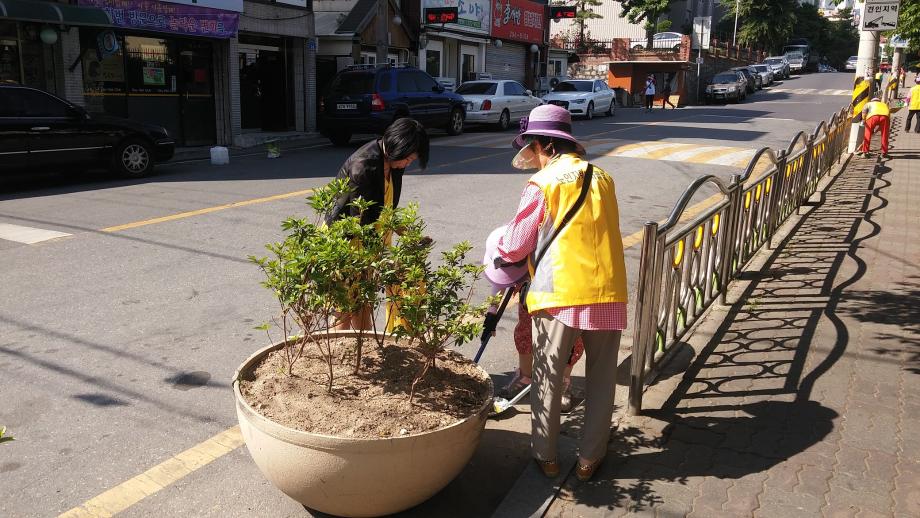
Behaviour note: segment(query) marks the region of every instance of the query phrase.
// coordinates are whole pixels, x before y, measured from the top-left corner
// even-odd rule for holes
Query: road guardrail
[[[728,182],[713,175],[701,176],[687,188],[663,223],[647,222],[644,229],[639,272],[628,404],[628,413],[633,416],[641,412],[644,388],[653,381],[685,335],[718,298],[723,305],[728,287],[761,248],[771,245],[776,230],[816,192],[819,182],[844,155],[849,136],[848,107],[843,107],[827,121],[820,122],[811,135],[799,131],[785,150],[778,153],[769,148],[761,148],[753,157],[741,175],[733,175]],[[688,221],[684,214],[691,200],[706,184],[717,187],[722,197],[704,212]]]

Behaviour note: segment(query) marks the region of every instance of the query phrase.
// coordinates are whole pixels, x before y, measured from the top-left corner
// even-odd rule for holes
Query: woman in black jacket
[[[371,224],[378,220],[384,206],[397,207],[399,202],[404,171],[417,159],[422,170],[427,167],[429,156],[429,138],[423,126],[413,119],[403,118],[392,123],[385,131],[382,137],[365,144],[348,158],[338,173],[336,179],[348,179],[352,190],[338,199],[326,219],[328,224],[341,217],[358,216],[358,210],[349,204],[359,197],[374,203],[362,215],[362,224]],[[369,307],[358,314],[342,314],[337,329],[367,329],[371,327],[371,312]]]

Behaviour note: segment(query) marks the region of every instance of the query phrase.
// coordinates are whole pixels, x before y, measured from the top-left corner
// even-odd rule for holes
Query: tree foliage
[[[653,48],[653,42],[652,38],[655,33],[665,30],[670,27],[670,23],[664,25],[659,21],[659,17],[667,12],[673,0],[623,0],[620,2],[622,9],[621,16],[627,19],[630,23],[637,24],[642,24],[646,31],[647,48]]]
[[[852,12],[848,9],[841,9],[837,20],[832,21],[823,16],[814,5],[804,3],[800,5],[796,0],[740,0],[738,4],[739,22],[737,38],[740,44],[752,47],[762,47],[773,53],[779,53],[788,40],[795,37],[809,40],[814,54],[821,57],[834,66],[841,67],[848,56],[853,55],[858,49],[858,34],[852,23]],[[725,33],[733,27],[735,12],[735,0],[721,0],[728,12],[718,26]]]
[[[900,7],[897,33],[903,38],[910,40],[909,46],[907,50],[907,62],[916,61],[920,55],[920,2],[912,1],[902,1]]]
[[[773,52],[779,51],[787,40],[792,36],[796,19],[797,0],[723,0],[719,2],[728,9],[724,19],[734,21],[737,5],[738,17],[738,26],[737,39],[738,43],[750,47],[757,47],[762,46]]]

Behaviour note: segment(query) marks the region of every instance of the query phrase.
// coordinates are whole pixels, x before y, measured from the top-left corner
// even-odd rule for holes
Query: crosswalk
[[[0,240],[14,242],[24,244],[31,245],[54,239],[70,236],[71,234],[57,231],[5,223],[0,223]]]
[[[834,96],[851,96],[853,91],[846,89],[823,89],[801,88],[770,88],[767,93],[787,93],[807,95]]]
[[[754,149],[741,147],[658,141],[639,142],[607,138],[609,139],[588,139],[581,141],[590,157],[619,157],[726,166],[740,168],[745,167],[757,151]],[[436,143],[435,145],[458,147],[473,147],[487,149],[510,149],[512,136],[498,135],[467,134]]]

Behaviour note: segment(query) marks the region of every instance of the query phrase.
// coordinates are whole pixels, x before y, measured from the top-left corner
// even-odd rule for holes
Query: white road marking
[[[3,223],[0,223],[0,239],[27,244],[34,244],[53,239],[70,236],[71,234],[55,231],[29,227]]]
[[[823,89],[801,88],[792,89],[790,88],[773,88],[766,93],[791,93],[805,95],[843,96],[851,96],[852,92],[851,90],[841,89]]]

